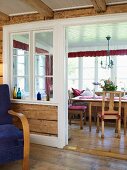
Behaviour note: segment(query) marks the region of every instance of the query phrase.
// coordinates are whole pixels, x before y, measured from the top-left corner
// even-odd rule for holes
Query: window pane
[[[104,60],[103,60],[103,56],[102,58],[100,57],[98,57],[98,82],[99,82],[103,79],[109,79],[110,78],[111,80],[111,72],[112,70],[111,69],[107,69],[101,68],[101,61],[103,61],[105,61],[105,57]]]
[[[46,78],[40,77],[36,77],[35,80],[35,90],[36,88],[35,95],[35,99],[36,97],[38,92],[40,92],[42,96],[42,99],[43,97],[48,95],[50,97],[48,98],[53,98],[53,78],[51,77],[44,77]]]
[[[86,68],[86,67],[89,68],[93,68],[95,65],[95,57],[83,57],[83,67]]]
[[[74,68],[70,70],[69,71],[68,78],[71,79],[79,78],[78,77],[79,69],[78,68]]]
[[[86,80],[83,80],[83,89],[90,88],[88,89],[93,90],[94,87],[92,83],[93,83],[93,81],[88,79],[84,79]]]
[[[18,56],[19,55],[15,56],[17,55],[13,56],[13,75],[16,76],[23,76],[27,75],[28,77],[28,56],[22,56],[24,55]],[[18,49],[17,50],[18,52]]]
[[[18,89],[19,88],[23,91],[24,91],[25,94],[23,95],[28,96],[29,94],[29,63],[28,65],[29,61],[29,34],[17,34],[13,35],[13,81],[13,85],[12,89],[15,85]]]
[[[78,88],[78,80],[76,79],[70,79],[72,80],[68,80],[68,89],[70,89],[74,87],[74,88]]]
[[[34,91],[35,95],[39,92],[43,95],[43,93],[45,93],[51,97],[54,97],[52,96],[53,94],[53,32],[51,31],[43,31],[41,32],[37,32],[34,34],[35,38],[34,57],[34,65],[35,87]]]
[[[35,55],[35,75],[38,76],[44,76],[45,74],[45,63],[46,65],[45,60],[45,55]]]
[[[78,79],[79,70],[78,66],[79,68],[78,64],[79,66],[79,62],[78,58],[68,58],[68,78],[70,79],[74,79],[74,78]]]
[[[127,89],[127,56],[125,55],[123,56],[117,56],[117,85],[119,90],[120,90],[124,88],[125,88],[126,91]]]
[[[84,89],[88,88],[92,90],[93,88],[93,84],[92,83],[94,82],[95,70],[95,57],[84,57],[83,60],[83,89]]]
[[[20,77],[14,77],[13,79],[13,83],[16,88],[17,86],[17,90],[20,86],[21,92],[26,93],[24,94],[27,98],[29,95],[29,88],[28,84],[29,84],[28,78]]]
[[[79,58],[68,58],[68,89],[74,88],[78,88],[79,80]]]
[[[88,68],[84,68],[83,71],[83,76],[85,79],[89,79],[93,81],[94,79],[94,72],[95,68],[93,67],[94,68],[86,67]]]

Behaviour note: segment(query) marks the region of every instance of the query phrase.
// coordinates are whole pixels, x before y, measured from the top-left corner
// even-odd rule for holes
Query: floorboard
[[[70,129],[71,139],[70,141],[69,139],[69,144],[64,148],[67,149],[75,151],[82,152],[83,152],[96,155],[108,156],[121,159],[126,159],[127,161],[127,136],[125,136],[124,137],[123,128],[121,132],[121,137],[120,139],[116,137],[117,135],[115,132],[114,127],[105,126],[105,136],[103,140],[101,137],[101,131],[98,135],[98,133],[96,133],[96,126],[93,125],[92,127],[92,131],[90,133],[88,125],[84,126],[83,130],[79,129],[79,125],[74,125],[72,124]]]

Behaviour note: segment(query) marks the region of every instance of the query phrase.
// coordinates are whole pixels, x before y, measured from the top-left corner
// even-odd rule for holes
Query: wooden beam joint
[[[92,3],[94,7],[96,12],[99,13],[107,11],[106,10],[106,4],[105,0],[91,0]]]

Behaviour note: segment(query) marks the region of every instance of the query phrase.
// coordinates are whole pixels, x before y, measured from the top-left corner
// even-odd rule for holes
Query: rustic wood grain
[[[57,107],[55,106],[51,106],[35,104],[26,104],[12,103],[12,110],[23,113],[28,119],[28,120],[30,127],[30,132],[36,133],[37,131],[37,134],[46,134],[53,135],[57,136],[58,134],[58,114]],[[22,127],[21,126],[16,118],[14,121],[17,126],[18,124],[18,127]]]
[[[117,5],[107,6],[107,10],[105,12],[97,13],[94,9],[93,7],[81,9],[66,10],[62,11],[55,11],[54,15],[54,19],[63,18],[70,18],[81,17],[88,16],[103,15],[107,14],[122,13],[126,13],[127,11],[127,4],[121,4]]]
[[[127,136],[124,135],[123,128],[121,130],[121,139],[117,138],[117,134],[116,134],[114,129],[115,125],[115,121],[114,123],[107,122],[106,124],[105,133],[105,137],[103,140],[101,137],[101,133],[97,134],[96,133],[96,126],[93,126],[92,130],[93,131],[89,132],[88,122],[81,131],[77,125],[71,125],[71,127],[69,129],[71,135],[71,139],[69,141],[69,145],[66,146],[65,149],[73,150],[74,151],[80,152],[97,155],[113,157],[114,158],[122,159],[126,159],[127,161]]]
[[[105,0],[91,0],[92,3],[95,9],[98,13],[103,12],[107,11],[106,10],[106,4]]]

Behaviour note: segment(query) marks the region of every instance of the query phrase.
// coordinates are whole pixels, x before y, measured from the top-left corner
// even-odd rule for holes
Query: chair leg
[[[69,117],[68,115],[69,119],[69,125],[71,125],[71,118],[72,116],[69,112]]]
[[[119,119],[118,122],[118,138],[122,137],[121,136],[121,119]]]
[[[118,133],[118,120],[116,118],[116,124],[115,133]]]
[[[23,161],[22,170],[29,170],[29,159],[27,155],[26,157],[24,157]]]
[[[104,138],[104,120],[102,120],[102,131],[101,138]]]
[[[80,113],[80,129],[83,129],[83,113]]]
[[[86,113],[84,111],[84,125],[86,125]]]
[[[99,117],[97,115],[97,126],[96,133],[99,133],[100,128],[99,127]]]
[[[95,107],[94,112],[94,122],[96,126],[97,116],[97,107]]]

